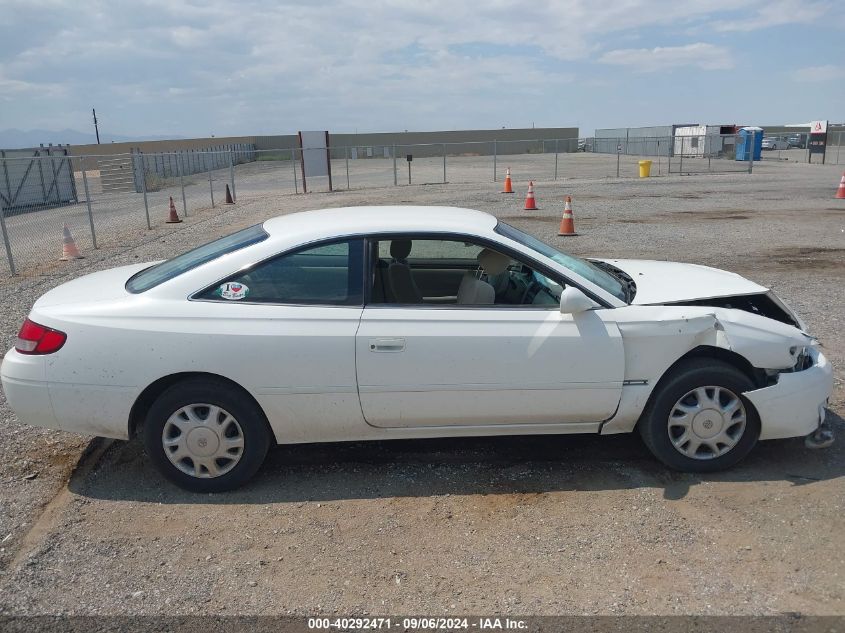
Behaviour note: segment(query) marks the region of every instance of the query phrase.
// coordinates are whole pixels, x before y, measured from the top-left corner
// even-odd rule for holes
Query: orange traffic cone
[[[571,196],[566,196],[564,209],[561,221],[558,236],[573,236],[578,235],[575,230],[574,223],[574,218],[571,205]]]
[[[836,199],[845,199],[845,173],[843,173],[838,189],[835,196]]]
[[[65,261],[83,258],[76,245],[73,237],[66,223],[63,228],[63,242],[62,255],[60,259],[61,261]]]
[[[230,191],[229,186],[230,185],[226,184],[226,188],[225,203],[228,204],[234,204],[234,201]]]
[[[172,196],[170,198],[169,214],[169,218],[165,223],[180,223],[183,221],[179,217],[176,209],[174,203]]]
[[[510,169],[508,166],[506,173],[504,184],[504,190],[500,193],[514,193],[512,185],[511,175],[510,173]]]
[[[524,210],[536,210],[537,208],[534,194],[533,185],[533,181],[529,181],[527,196],[526,195]]]

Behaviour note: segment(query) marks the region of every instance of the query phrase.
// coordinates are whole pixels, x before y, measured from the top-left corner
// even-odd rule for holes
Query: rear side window
[[[126,290],[135,294],[144,292],[201,265],[227,254],[263,241],[269,236],[260,225],[255,225],[199,247],[183,254],[148,268],[132,276],[126,284]]]
[[[282,255],[256,265],[247,271],[239,273],[195,295],[196,299],[234,302],[317,305],[363,305],[363,239],[353,239],[321,244]]]

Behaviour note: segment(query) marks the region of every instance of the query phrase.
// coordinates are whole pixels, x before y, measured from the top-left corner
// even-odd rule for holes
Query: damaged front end
[[[820,351],[814,347],[807,350],[807,360],[802,359],[791,369],[780,371],[773,378],[773,384],[763,388],[747,392],[743,395],[755,406],[761,421],[761,439],[774,439],[805,436],[807,445],[816,448],[828,447],[833,441],[833,430],[826,421],[826,407],[833,388],[833,374],[831,365]]]
[[[833,387],[833,372],[830,364],[818,348],[818,341],[800,329],[797,319],[774,301],[768,301],[761,295],[742,303],[727,297],[721,305],[704,305],[718,300],[703,300],[663,306],[630,306],[624,310],[626,318],[618,318],[617,323],[625,343],[627,385],[623,390],[619,415],[602,427],[602,433],[624,432],[633,428],[630,415],[647,399],[652,389],[633,386],[637,379],[647,378],[645,384],[653,387],[676,360],[690,354],[708,354],[707,348],[730,352],[747,362],[746,371],[753,372],[756,388],[742,393],[758,412],[761,424],[760,440],[807,436],[808,446],[821,447],[831,444],[833,438],[829,423],[825,424],[825,408]]]
[[[826,359],[817,349],[818,342],[805,333],[806,325],[786,304],[770,291],[764,294],[723,297],[684,302],[675,305],[704,306],[738,310],[773,320],[798,329],[808,340],[807,344],[790,346],[789,353],[795,361],[790,367],[765,369],[769,384],[764,388],[748,392],[744,394],[754,405],[762,419],[768,420],[761,430],[761,439],[769,439],[796,436],[796,426],[810,431],[805,435],[805,445],[809,448],[826,448],[834,442],[834,433],[826,414],[827,401],[833,386],[832,370]]]

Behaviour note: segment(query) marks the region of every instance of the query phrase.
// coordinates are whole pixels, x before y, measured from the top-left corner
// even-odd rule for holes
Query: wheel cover
[[[162,434],[162,445],[166,456],[173,465],[185,474],[198,478],[213,478],[221,476],[229,472],[239,463],[244,451],[244,436],[240,424],[229,412],[215,405],[204,403],[194,403],[182,407],[173,413],[165,423]]]
[[[677,401],[670,411],[668,422],[668,432],[670,440],[677,451],[689,458],[700,460],[710,460],[725,454],[734,448],[745,432],[747,417],[744,405],[740,397],[727,388],[716,386],[702,386],[689,391]]]

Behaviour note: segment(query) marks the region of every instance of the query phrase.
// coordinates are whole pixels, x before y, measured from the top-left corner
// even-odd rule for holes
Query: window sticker
[[[246,298],[249,293],[249,289],[245,284],[234,282],[229,282],[219,286],[217,293],[224,299],[237,301]]]

